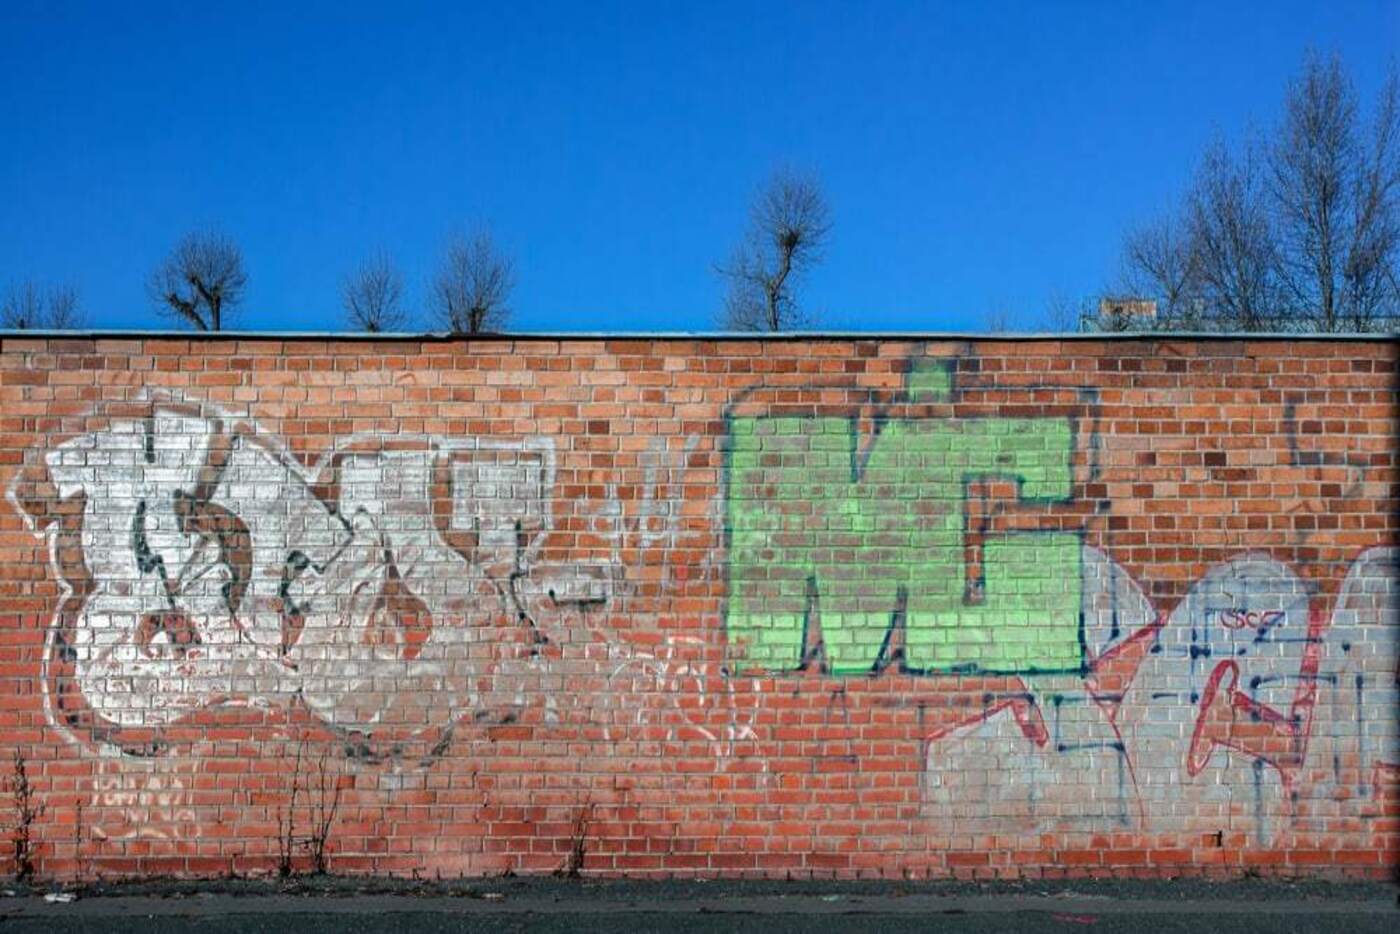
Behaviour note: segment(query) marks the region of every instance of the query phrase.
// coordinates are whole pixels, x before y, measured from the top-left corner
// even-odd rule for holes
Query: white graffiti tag
[[[489,721],[507,718],[520,697],[505,675],[543,639],[532,618],[546,592],[549,605],[607,600],[612,580],[596,569],[543,565],[538,555],[551,528],[555,457],[550,439],[351,438],[309,470],[258,425],[202,406],[157,402],[109,415],[101,428],[60,443],[17,479],[9,495],[46,543],[65,592],[49,634],[44,683],[55,724],[116,753],[152,754],[167,745],[173,727],[199,710],[226,705],[266,706],[296,698],[321,722],[379,752],[434,747],[463,715]]]

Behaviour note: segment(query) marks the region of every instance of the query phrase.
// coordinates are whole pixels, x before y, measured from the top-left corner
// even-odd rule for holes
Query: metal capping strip
[[[935,331],[796,331],[774,332],[691,331],[522,331],[465,335],[446,332],[252,331],[198,331],[147,329],[18,330],[0,329],[0,341],[30,339],[166,339],[210,341],[215,340],[327,340],[375,343],[422,342],[631,340],[706,340],[730,342],[904,341],[1089,342],[1237,341],[1268,342],[1276,341],[1389,342],[1400,339],[1400,331],[1367,333],[1267,332],[1206,332],[1172,331],[997,333]]]

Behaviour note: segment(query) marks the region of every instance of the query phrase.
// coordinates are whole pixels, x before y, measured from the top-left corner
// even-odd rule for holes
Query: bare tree
[[[79,307],[79,298],[77,290],[70,286],[56,286],[49,289],[48,302],[48,327],[59,330],[80,328],[84,326],[84,319]]]
[[[1400,195],[1400,104],[1394,72],[1382,89],[1369,133],[1360,125],[1356,93],[1337,55],[1326,59],[1310,53],[1299,76],[1289,85],[1283,117],[1269,152],[1269,180],[1280,229],[1280,275],[1291,300],[1312,330],[1369,330],[1381,309],[1395,299],[1394,267],[1400,239],[1396,196]]]
[[[1193,262],[1209,317],[1215,325],[1232,330],[1253,331],[1266,330],[1277,324],[1279,293],[1276,274],[1278,253],[1257,153],[1249,146],[1240,156],[1233,153],[1220,141],[1208,148],[1198,168],[1194,185],[1187,198],[1187,214]]]
[[[468,238],[454,237],[449,241],[430,291],[430,304],[436,317],[451,333],[474,334],[504,329],[510,316],[507,302],[515,284],[514,262],[500,251],[488,230],[480,229]]]
[[[226,316],[241,300],[247,280],[241,249],[231,238],[217,231],[201,231],[188,234],[181,239],[167,259],[153,272],[147,290],[163,313],[198,330],[218,331],[223,328]]]
[[[722,325],[730,329],[750,331],[780,331],[810,323],[796,297],[795,287],[802,274],[820,259],[823,246],[831,228],[830,211],[818,179],[784,169],[777,171],[757,198],[751,210],[750,230],[728,263],[717,268],[728,284]]]
[[[349,322],[356,328],[373,333],[395,330],[403,326],[407,318],[401,304],[403,292],[403,277],[387,253],[380,252],[368,258],[344,278],[341,289],[342,303]]]
[[[1131,230],[1124,239],[1119,278],[1114,290],[1125,308],[1147,299],[1157,304],[1154,316],[1097,314],[1096,327],[1108,330],[1265,330],[1278,325],[1281,316],[1277,269],[1278,252],[1269,201],[1256,148],[1248,146],[1238,155],[1219,139],[1204,152],[1179,214],[1171,212]],[[1105,299],[1105,305],[1114,306],[1115,300]]]
[[[1076,298],[1058,289],[1051,293],[1035,327],[1045,332],[1058,333],[1068,333],[1080,330],[1085,318],[1093,314],[1092,302],[1087,298]]]
[[[1380,92],[1370,125],[1362,126],[1355,91],[1339,59],[1308,55],[1297,78],[1288,86],[1281,120],[1268,139],[1232,148],[1218,140],[1206,150],[1180,212],[1132,231],[1124,241],[1121,294],[1158,301],[1158,328],[1305,329],[1329,332],[1377,330],[1397,320],[1400,306],[1400,80],[1393,71]]]
[[[24,330],[41,328],[45,326],[46,312],[44,296],[40,288],[33,281],[26,281],[17,286],[12,286],[7,293],[0,314],[6,329]]]
[[[32,281],[27,281],[9,289],[0,307],[0,326],[15,330],[38,329],[74,329],[82,326],[77,290],[69,286],[52,286],[44,289]]]
[[[1071,297],[1057,290],[1051,293],[1040,318],[1041,326],[1045,331],[1055,333],[1067,333],[1080,330],[1082,317],[1078,304]]]
[[[1203,323],[1204,302],[1201,293],[1201,278],[1196,247],[1187,224],[1172,215],[1167,215],[1132,230],[1126,237],[1123,250],[1121,280],[1116,290],[1120,294],[1157,301],[1157,316],[1152,326],[1163,329],[1199,329]]]
[[[983,331],[988,334],[1007,334],[1019,329],[1014,324],[1014,317],[1008,305],[997,303],[987,309],[983,322]]]

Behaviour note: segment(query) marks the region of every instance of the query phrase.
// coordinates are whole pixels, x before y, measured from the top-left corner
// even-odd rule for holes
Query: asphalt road
[[[798,932],[1008,931],[1013,932],[1247,932],[1344,931],[1350,934],[1400,930],[1397,887],[1391,885],[1167,882],[1017,885],[756,883],[594,883],[545,880],[506,880],[424,886],[325,879],[315,884],[167,883],[80,891],[73,902],[53,903],[34,893],[0,899],[0,931],[202,932],[306,931],[310,932],[437,931],[642,932],[740,931],[767,934]]]

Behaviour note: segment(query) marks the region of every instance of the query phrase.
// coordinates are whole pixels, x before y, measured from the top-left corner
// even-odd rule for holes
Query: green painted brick
[[[1065,532],[1021,532],[983,542],[983,598],[968,602],[964,528],[966,483],[974,477],[994,475],[1016,479],[1022,500],[1063,501],[1071,496],[1072,425],[1067,418],[1005,419],[903,419],[884,424],[861,469],[855,420],[838,417],[764,417],[732,419],[727,481],[727,519],[730,533],[727,632],[749,667],[783,671],[801,665],[805,622],[810,612],[819,613],[829,666],[836,673],[865,672],[877,662],[903,593],[906,605],[905,638],[907,664],[913,669],[1006,672],[1072,670],[1081,667],[1080,619],[1082,578],[1079,537]],[[911,374],[911,391],[929,398],[943,392],[940,375]],[[771,458],[774,438],[782,438],[783,458]],[[807,580],[815,582],[816,603],[810,607]]]

